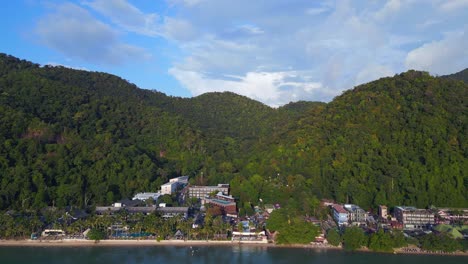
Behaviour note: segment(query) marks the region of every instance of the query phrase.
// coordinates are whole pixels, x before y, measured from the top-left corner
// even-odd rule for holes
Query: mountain
[[[462,82],[468,83],[468,68],[453,74],[442,76],[440,77],[450,79],[464,81]]]
[[[155,190],[172,175],[188,174],[199,169],[200,163],[197,159],[203,151],[203,142],[198,131],[190,127],[185,120],[157,107],[154,101],[161,98],[166,99],[163,95],[139,89],[118,77],[107,74],[74,70],[58,67],[40,66],[2,55],[0,59],[1,76],[0,81],[0,177],[1,181],[0,200],[0,208],[33,206],[38,207],[49,204],[62,206],[70,204],[80,206],[109,203],[122,197],[129,197],[136,191]]]
[[[447,77],[433,77],[423,72],[410,71],[359,86],[342,94],[329,103],[311,102],[297,102],[275,109],[243,96],[230,93],[210,93],[191,98],[171,97],[159,92],[140,89],[119,77],[104,73],[73,70],[62,67],[42,66],[1,53],[0,61],[0,209],[38,208],[48,205],[84,207],[99,204],[108,204],[120,198],[129,197],[139,191],[156,191],[167,179],[177,175],[190,175],[192,183],[201,184],[231,183],[231,194],[238,197],[242,215],[261,199],[266,203],[279,203],[295,210],[312,214],[318,203],[317,198],[333,198],[340,202],[353,202],[369,208],[379,204],[429,206],[468,206],[467,96],[467,84]]]

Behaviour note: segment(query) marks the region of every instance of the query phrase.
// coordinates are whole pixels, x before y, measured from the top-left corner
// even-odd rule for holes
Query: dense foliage
[[[267,228],[271,231],[277,232],[276,241],[279,244],[306,244],[312,242],[319,233],[319,227],[312,224],[313,223],[308,222],[302,217],[292,214],[287,210],[283,209],[279,209],[272,212],[269,219],[267,221]]]
[[[238,197],[242,215],[252,213],[252,206],[262,203],[278,203],[293,211],[320,216],[318,198],[332,198],[340,202],[353,202],[367,209],[378,204],[429,206],[468,206],[467,84],[448,78],[434,78],[425,73],[412,71],[359,86],[344,93],[328,104],[305,102],[294,103],[275,109],[241,96],[230,93],[211,93],[189,99],[173,98],[157,92],[142,90],[122,79],[108,74],[67,69],[62,67],[41,66],[6,55],[0,55],[0,209],[18,209],[41,208],[47,205],[84,207],[100,204],[108,204],[120,198],[130,197],[137,191],[156,191],[167,179],[180,174],[190,175],[193,183],[202,184],[231,183],[232,194]]]
[[[462,250],[463,248],[462,244],[458,241],[449,237],[448,235],[444,234],[437,234],[431,233],[433,234],[426,235],[421,237],[420,240],[421,248],[425,250],[432,251],[436,251],[453,252],[458,250]]]
[[[357,227],[347,227],[344,232],[342,236],[343,244],[344,249],[346,250],[353,251],[361,248],[362,247],[367,245],[367,238],[364,232],[361,228]]]
[[[339,233],[336,229],[332,228],[328,230],[326,236],[328,243],[332,245],[333,246],[339,246],[341,242],[341,237]]]
[[[391,252],[395,248],[400,248],[406,246],[404,235],[401,231],[394,231],[394,233],[385,232],[381,229],[376,233],[370,235],[369,239],[368,248],[374,251],[385,252]]]

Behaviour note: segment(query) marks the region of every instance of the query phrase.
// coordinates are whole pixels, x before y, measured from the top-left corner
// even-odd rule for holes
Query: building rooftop
[[[216,186],[201,186],[193,185],[189,187],[191,188],[229,188],[229,184],[219,184]]]
[[[188,180],[189,176],[181,176],[179,177],[173,178],[168,181],[171,182],[175,182],[184,183],[188,183]]]
[[[131,199],[136,200],[146,200],[150,198],[154,198],[152,199],[157,200],[161,195],[161,193],[159,192],[154,193],[148,192],[144,192],[142,193],[138,193]]]
[[[164,212],[173,212],[186,213],[188,211],[188,207],[161,207],[157,208],[157,211]]]
[[[338,212],[339,213],[347,213],[347,211],[343,208],[344,207],[338,204],[334,204],[333,203],[332,208]]]
[[[358,210],[363,210],[363,209],[356,205],[352,204],[345,204],[344,207],[344,209],[348,210],[346,211],[354,212]]]
[[[223,200],[212,198],[214,199],[207,199],[205,200],[217,203],[224,205],[235,204],[235,202]]]

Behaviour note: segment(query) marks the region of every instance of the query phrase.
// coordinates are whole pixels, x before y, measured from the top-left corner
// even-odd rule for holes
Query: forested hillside
[[[43,67],[2,54],[0,58],[0,209],[74,205],[82,207],[111,202],[139,191],[156,191],[168,178],[183,174],[190,175],[192,182],[202,184],[231,183],[233,195],[239,198],[241,210],[247,211],[261,199],[266,203],[277,202],[307,213],[315,209],[319,198],[330,198],[369,207],[384,203],[389,205],[404,204],[425,207],[432,204],[439,206],[468,206],[467,84],[450,78],[436,78],[422,72],[411,71],[365,84],[346,92],[329,103],[299,102],[274,109],[242,96],[230,93],[211,93],[188,99],[170,97],[158,92],[143,90],[114,75],[47,66]]]
[[[294,174],[300,174],[312,180],[315,193],[322,197],[332,197],[342,202],[352,202],[366,207],[378,204],[410,204],[422,207],[437,205],[466,206],[468,181],[467,121],[468,113],[467,102],[468,86],[460,82],[433,77],[421,72],[410,71],[391,78],[386,78],[359,86],[336,98],[315,115],[311,115],[300,120],[297,129],[290,130],[279,139],[280,144],[272,148],[269,163],[275,162],[280,165],[275,170]]]
[[[108,74],[72,70],[61,67],[43,67],[15,59],[11,57],[2,56],[0,62],[1,73],[0,84],[0,177],[1,181],[0,200],[0,208],[54,205],[64,206],[69,204],[81,206],[99,203],[109,203],[122,197],[129,197],[136,191],[156,189],[171,176],[196,172],[200,167],[199,154],[203,152],[203,142],[198,131],[191,129],[184,120],[146,102],[153,99],[153,93],[141,90],[119,78]]]

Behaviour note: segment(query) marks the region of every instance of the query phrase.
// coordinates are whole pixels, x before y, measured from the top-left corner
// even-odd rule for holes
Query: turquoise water
[[[468,263],[468,257],[446,256],[398,255],[388,254],[362,253],[351,253],[333,250],[282,248],[253,247],[249,246],[205,246],[192,248],[184,246],[140,246],[136,247],[126,246],[103,246],[101,247],[0,247],[0,263],[4,264],[15,263],[130,263],[217,263],[221,264],[228,263],[310,263],[333,264],[338,263],[355,264],[359,263],[366,264],[406,263],[415,264],[457,264]]]

